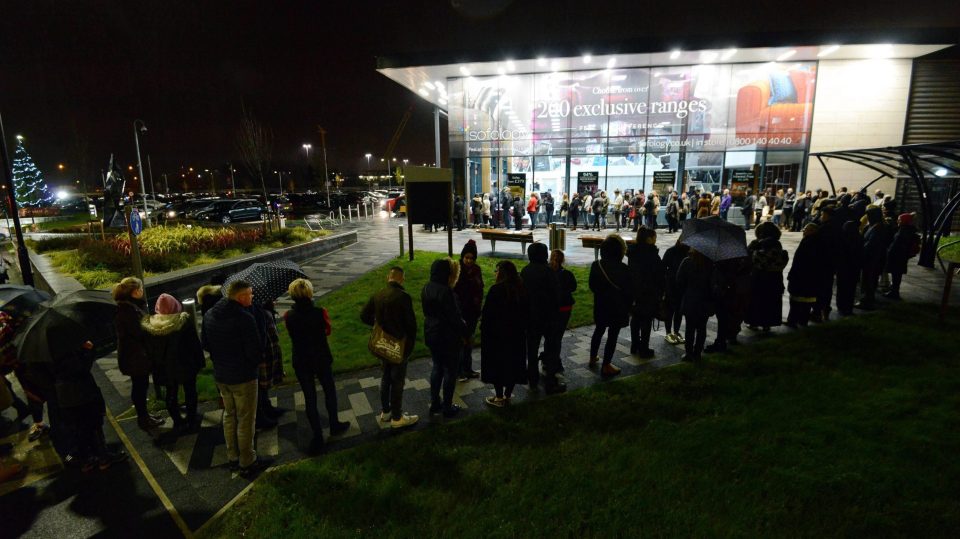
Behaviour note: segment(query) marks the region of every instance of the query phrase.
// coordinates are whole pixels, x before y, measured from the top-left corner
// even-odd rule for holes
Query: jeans
[[[653,316],[646,316],[632,315],[630,323],[632,350],[642,352],[648,350],[651,336]]]
[[[609,327],[597,324],[591,339],[590,348],[590,358],[597,357],[599,350],[601,341],[604,331],[607,331],[607,341],[604,348],[603,365],[611,364],[615,349],[619,332],[623,328],[619,327],[609,326]]]
[[[460,351],[459,373],[465,375],[473,372],[472,363],[473,337],[475,333],[478,320],[474,319],[475,320],[466,320],[467,329],[470,336],[470,339],[467,344],[464,344]]]
[[[183,422],[179,409],[178,400],[178,390],[182,385],[184,392],[186,411],[186,421],[190,422],[194,420],[196,416],[198,401],[198,395],[196,385],[196,378],[184,381],[180,384],[174,381],[170,382],[166,385],[166,402],[167,410],[175,425]]]
[[[599,230],[601,229],[601,225],[602,217],[600,213],[596,211],[593,215],[593,225],[594,229]]]
[[[721,209],[719,214],[722,220],[727,221],[728,219],[728,214],[729,208],[725,208],[727,209]]]
[[[315,381],[319,380],[321,388],[323,389],[328,420],[331,427],[339,421],[338,417],[337,394],[331,367],[326,365],[318,370],[306,368],[295,368],[296,377],[303,393],[305,406],[305,413],[311,426],[315,438],[323,439],[322,428],[317,408],[317,393]]]
[[[616,230],[619,231],[621,227],[621,212],[619,211],[613,211],[616,228]]]
[[[381,360],[383,371],[380,388],[381,398],[381,411],[391,414],[392,419],[399,420],[402,416],[402,400],[408,360],[404,359],[403,363],[397,364],[391,363],[385,360]]]
[[[554,375],[564,371],[561,358],[561,350],[563,337],[572,314],[572,310],[568,311],[561,311],[551,330],[551,333],[545,343],[545,357],[549,363],[545,367],[548,374]]]
[[[258,381],[255,379],[248,382],[237,384],[227,384],[217,383],[224,405],[223,422],[224,436],[227,448],[227,457],[229,461],[238,461],[241,467],[251,466],[256,459],[256,453],[254,449],[254,436],[258,389]]]
[[[528,212],[528,214],[530,218],[530,230],[534,230],[536,226],[536,222],[537,214],[536,212]]]
[[[137,416],[140,418],[146,417],[148,413],[147,408],[147,394],[149,386],[149,374],[142,376],[132,376],[131,379],[132,384],[131,399],[136,410]]]
[[[688,315],[685,328],[685,353],[689,356],[699,356],[703,351],[706,338],[706,329],[708,317],[692,317]]]
[[[682,318],[682,314],[679,307],[678,301],[673,301],[668,298],[666,305],[666,312],[665,329],[667,334],[675,333],[679,334]]]
[[[453,404],[452,400],[454,393],[458,373],[459,355],[459,348],[451,347],[436,346],[430,347],[433,365],[430,378],[431,409],[437,409],[441,407],[445,410],[449,410]]]

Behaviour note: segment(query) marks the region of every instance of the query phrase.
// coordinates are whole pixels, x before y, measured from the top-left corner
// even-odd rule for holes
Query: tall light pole
[[[321,137],[321,143],[323,155],[324,167],[324,183],[326,188],[328,208],[331,208],[329,189],[329,178],[327,166],[327,159],[325,145],[325,140],[326,130],[318,125],[318,129]]]
[[[278,173],[279,180],[280,196],[282,196],[282,171],[274,171],[277,175]]]
[[[155,192],[155,187],[154,180],[152,174],[152,166],[150,156],[148,153],[148,170],[151,186],[151,195],[156,201]]]
[[[146,133],[147,129],[143,121],[137,118],[134,123],[135,140],[138,164],[141,191],[141,195],[143,195],[143,206],[148,228],[151,224],[149,212],[147,211],[146,202],[145,191],[143,186],[144,178],[140,153],[139,140],[139,135],[141,132]]]

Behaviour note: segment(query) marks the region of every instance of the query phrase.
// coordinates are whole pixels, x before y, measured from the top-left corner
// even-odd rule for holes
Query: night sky
[[[12,155],[15,134],[23,134],[29,151],[51,184],[69,179],[56,166],[64,162],[71,179],[82,173],[93,184],[113,151],[124,165],[135,164],[132,121],[140,117],[150,130],[141,144],[142,153],[151,155],[156,182],[163,172],[179,178],[180,167],[219,168],[229,161],[242,170],[236,148],[242,105],[274,133],[275,166],[299,175],[306,169],[302,143],[312,143],[314,155],[321,149],[317,126],[326,127],[329,167],[356,174],[365,170],[364,152],[382,156],[404,112],[413,104],[413,114],[394,155],[417,163],[434,161],[432,106],[375,71],[377,55],[443,54],[447,60],[559,52],[578,54],[586,46],[596,54],[621,50],[665,50],[680,45],[748,46],[750,40],[772,45],[799,40],[804,34],[835,38],[854,32],[902,42],[931,31],[954,36],[959,16],[957,2],[914,3],[910,14],[902,13],[902,3],[885,0],[870,2],[869,18],[857,3],[827,9],[810,2],[780,6],[775,14],[758,2],[731,1],[709,6],[627,2],[516,2],[508,0],[416,0],[404,2],[333,1],[205,2],[161,1],[67,3],[44,0],[3,3],[0,9],[0,107]]]

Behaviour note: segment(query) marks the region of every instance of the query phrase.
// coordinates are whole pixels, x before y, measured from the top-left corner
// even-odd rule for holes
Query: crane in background
[[[388,189],[392,187],[392,182],[390,168],[390,163],[397,144],[412,114],[414,106],[412,104],[404,114],[388,146],[384,156],[387,165],[388,175]]]

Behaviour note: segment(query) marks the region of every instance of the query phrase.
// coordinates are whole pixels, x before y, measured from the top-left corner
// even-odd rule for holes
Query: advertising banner
[[[592,194],[596,192],[598,188],[599,178],[598,173],[594,171],[583,171],[578,172],[577,181],[577,192],[582,193],[589,191]]]
[[[525,199],[526,177],[526,173],[509,173],[507,176],[507,185],[511,193],[514,197],[518,196]]]
[[[667,193],[668,191],[673,189],[676,183],[676,170],[658,170],[653,172],[653,190],[661,194]]]

